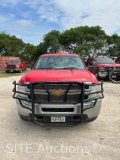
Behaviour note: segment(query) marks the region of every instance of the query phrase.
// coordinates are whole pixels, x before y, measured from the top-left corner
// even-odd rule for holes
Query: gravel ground
[[[103,99],[101,111],[99,116],[97,120],[93,122],[81,124],[73,127],[52,127],[54,128],[46,127],[42,127],[36,124],[30,122],[22,121],[19,117],[17,113],[15,100],[12,97],[12,91],[13,87],[12,83],[15,79],[17,82],[20,77],[16,76],[17,77],[4,78],[0,78],[0,129],[0,159],[3,160],[26,160],[30,159],[39,160],[87,160],[85,159],[94,160],[120,160],[120,84],[113,84],[110,82],[104,82],[104,92],[105,98]]]

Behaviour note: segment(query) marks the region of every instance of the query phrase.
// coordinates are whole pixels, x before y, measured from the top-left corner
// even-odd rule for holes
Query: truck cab
[[[26,70],[27,65],[28,64],[22,61],[20,60],[22,59],[17,59],[15,60],[11,60],[6,63],[5,68],[6,73],[13,72],[20,72],[20,73],[25,70]]]
[[[105,80],[105,79],[108,80],[110,76],[110,74],[114,68],[115,69],[120,70],[120,65],[119,63],[115,63],[111,58],[104,56],[106,57],[101,57],[89,58],[87,64],[86,64],[88,68],[88,70],[92,72],[98,79]]]

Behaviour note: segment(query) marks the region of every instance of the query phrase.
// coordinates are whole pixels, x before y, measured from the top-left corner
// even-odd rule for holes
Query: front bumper
[[[5,71],[10,72],[20,72],[22,70],[18,68],[14,68],[16,69],[5,69]]]
[[[17,93],[16,89],[16,85],[20,85],[21,84],[16,84],[16,82],[14,82],[15,87],[13,91],[15,92],[13,96],[13,98],[16,98],[18,112],[20,116],[24,117],[24,119],[33,121],[41,125],[45,125],[64,126],[74,125],[83,122],[88,121],[92,119],[95,119],[99,114],[101,106],[101,104],[103,96],[103,87],[101,90],[101,97],[93,98],[87,101],[83,99],[83,95],[85,91],[82,89],[81,95],[81,99],[79,103],[59,103],[61,104],[55,103],[57,104],[51,103],[43,103],[45,104],[37,103],[33,98],[32,102],[30,99],[29,101],[22,98],[20,93]],[[51,118],[52,116],[57,117],[65,117],[65,122],[51,122]],[[31,94],[33,94],[35,92],[32,90]],[[82,86],[84,89],[84,84],[82,84]],[[26,94],[25,92],[24,94]],[[31,96],[32,98],[32,95]]]
[[[90,102],[83,105],[83,113],[82,115],[81,109],[81,105],[80,103],[76,104],[55,104],[57,105],[53,104],[52,105],[48,104],[42,104],[40,105],[36,104],[35,107],[35,122],[40,124],[41,125],[60,125],[74,125],[83,122],[90,121],[88,120],[93,119],[97,117],[98,117],[101,107],[102,100],[100,98],[95,104],[95,101]],[[22,107],[22,105],[23,105],[32,109],[32,105],[30,103],[23,101],[16,100],[18,113],[22,116],[28,120],[34,121],[33,120],[32,113],[33,112],[27,109]],[[62,123],[51,122],[53,123],[51,124],[50,118],[51,116],[62,117],[66,117],[66,122]],[[64,110],[65,108],[66,110],[66,111],[62,112],[59,111],[60,108]],[[48,107],[50,109],[47,111]],[[57,111],[56,113],[54,110],[54,109]],[[89,108],[91,109],[86,109]],[[58,112],[57,110],[58,108]],[[67,110],[68,109],[68,112]]]

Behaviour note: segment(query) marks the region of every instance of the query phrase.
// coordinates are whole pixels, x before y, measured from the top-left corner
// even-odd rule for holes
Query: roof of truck
[[[79,56],[79,55],[72,53],[73,54],[65,53],[51,53],[47,54],[40,55],[42,56]]]

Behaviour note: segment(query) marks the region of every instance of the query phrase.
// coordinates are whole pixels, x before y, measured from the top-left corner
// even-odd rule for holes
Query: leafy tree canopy
[[[11,36],[10,35],[3,32],[0,33],[0,55],[5,56],[19,56],[24,60],[26,60],[30,62],[32,61],[36,61],[40,55],[48,52],[49,53],[55,53],[61,50],[71,53],[76,53],[82,55],[80,56],[99,55],[116,56],[120,56],[120,36],[116,34],[111,35],[111,36],[106,34],[104,30],[99,26],[90,26],[92,27],[86,26],[77,26],[79,27],[71,28],[62,32],[56,31],[58,30],[53,30],[50,32],[44,35],[43,42],[40,42],[40,44],[36,46],[33,45],[28,43],[24,43],[21,39],[17,38],[15,35]]]

